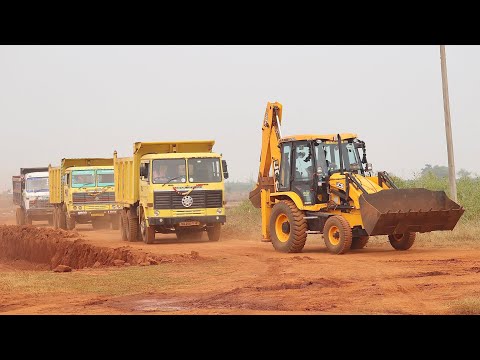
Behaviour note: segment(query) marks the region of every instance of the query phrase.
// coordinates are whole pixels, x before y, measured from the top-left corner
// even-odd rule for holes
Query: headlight
[[[159,216],[159,211],[157,210],[155,210],[154,213],[155,216]]]
[[[78,210],[82,210],[82,206],[78,206]]]
[[[219,209],[218,208],[216,212],[218,213],[216,214],[221,214],[222,213],[222,209],[220,208]]]
[[[73,209],[76,210],[77,208],[77,206],[73,206]]]

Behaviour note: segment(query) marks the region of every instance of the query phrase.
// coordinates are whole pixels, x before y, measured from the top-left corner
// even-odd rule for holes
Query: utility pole
[[[452,133],[450,111],[449,100],[448,85],[447,74],[446,61],[445,46],[440,44],[440,50],[441,68],[442,76],[443,96],[444,104],[445,126],[447,146],[448,161],[449,175],[450,195],[453,201],[457,202],[456,175],[454,161],[453,142],[452,137]]]

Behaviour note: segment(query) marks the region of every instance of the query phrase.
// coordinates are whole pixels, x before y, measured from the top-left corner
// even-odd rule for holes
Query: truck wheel
[[[121,240],[123,241],[127,241],[127,224],[126,211],[122,210],[120,214],[120,226]]]
[[[74,230],[75,228],[76,223],[74,218],[72,217],[67,217],[66,221],[66,225],[68,230]]]
[[[64,210],[60,208],[58,210],[58,225],[60,229],[66,230],[67,228],[66,214]]]
[[[32,225],[33,222],[31,217],[27,214],[24,219],[26,225]]]
[[[138,229],[138,218],[135,213],[135,209],[131,208],[127,211],[127,228],[126,226],[127,234],[127,239],[129,242],[133,242],[137,241]]]
[[[53,225],[53,216],[49,216],[48,219],[48,225],[51,226]]]
[[[351,248],[352,240],[352,231],[348,222],[341,216],[334,215],[328,218],[325,223],[323,231],[323,235],[326,246],[330,253],[335,254],[342,254],[346,252]]]
[[[53,210],[53,225],[54,229],[58,229],[58,215],[57,208],[56,206]]]
[[[407,250],[412,246],[414,242],[416,237],[416,233],[414,232],[410,232],[408,233],[400,234],[388,235],[388,236],[390,243],[394,249],[399,250]]]
[[[293,201],[289,200],[283,200],[274,205],[271,214],[269,227],[272,241],[272,244],[276,250],[281,252],[296,253],[301,252],[305,244],[307,236],[307,224],[303,212],[298,209]]]
[[[24,213],[23,209],[21,208],[17,208],[16,211],[16,224],[19,225],[23,225],[25,224]]]
[[[352,242],[351,249],[362,249],[366,246],[367,242],[368,244],[369,236],[362,236],[358,237],[354,237],[352,238]]]
[[[221,233],[221,225],[220,223],[216,223],[212,225],[214,226],[207,226],[207,230],[208,240],[211,242],[215,242],[219,241]],[[199,232],[200,236],[199,237],[200,240],[202,232]]]
[[[152,244],[154,242],[155,238],[155,230],[153,226],[147,226],[146,221],[145,215],[142,216],[142,221],[140,225],[141,236],[144,243],[148,244]]]

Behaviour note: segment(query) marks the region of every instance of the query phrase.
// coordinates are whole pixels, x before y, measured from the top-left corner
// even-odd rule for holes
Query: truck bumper
[[[29,216],[46,216],[53,215],[53,208],[38,209],[34,208],[32,210],[32,208],[26,211]]]
[[[95,217],[110,216],[120,214],[121,210],[94,210],[92,211],[72,211],[70,212],[70,216],[79,217]]]
[[[218,223],[222,223],[222,224],[226,222],[226,215],[215,215],[213,216],[190,216],[169,218],[153,217],[149,217],[148,220],[149,225],[154,225],[173,226],[181,222],[192,221],[198,221],[202,224]]]

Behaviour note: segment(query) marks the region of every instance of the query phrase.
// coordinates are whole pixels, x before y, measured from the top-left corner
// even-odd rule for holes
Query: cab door
[[[314,154],[310,143],[306,141],[301,141],[293,143],[291,178],[291,190],[298,194],[302,198],[304,205],[314,205],[316,202],[315,196],[314,181],[315,170],[314,169]]]

